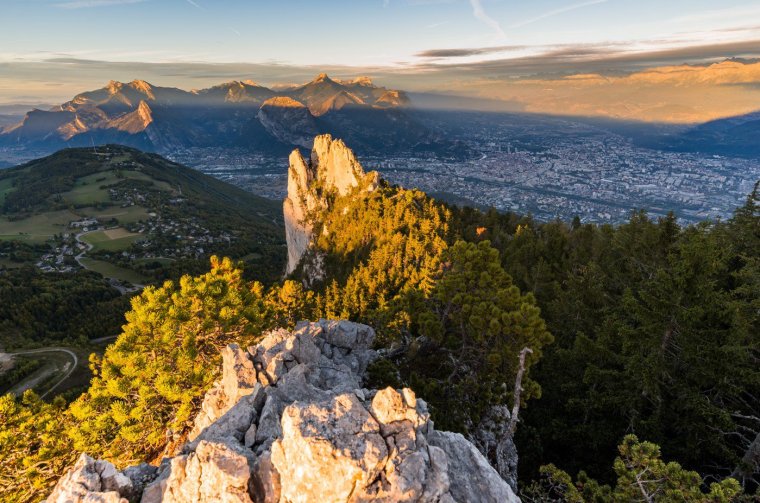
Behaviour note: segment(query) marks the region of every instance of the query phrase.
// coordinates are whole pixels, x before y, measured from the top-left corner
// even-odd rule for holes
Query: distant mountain
[[[155,86],[140,80],[124,83],[112,81],[101,89],[82,93],[65,103],[46,110],[32,109],[17,124],[0,129],[0,146],[25,147],[53,151],[61,148],[116,143],[161,153],[189,147],[242,147],[269,153],[283,153],[296,146],[310,147],[311,138],[321,133],[333,133],[344,138],[368,152],[387,152],[397,150],[434,149],[438,139],[407,112],[409,100],[404,92],[375,86],[367,76],[349,81],[333,80],[321,73],[317,78],[306,84],[275,91],[249,81],[233,81],[206,89],[189,91],[173,88]]]
[[[319,128],[315,118],[304,104],[289,97],[271,97],[261,105],[256,117],[267,132],[282,143],[309,148]]]
[[[665,148],[681,151],[694,151],[719,155],[746,157],[760,157],[760,111],[752,113],[708,122],[689,129],[677,136],[667,140]]]
[[[33,109],[48,109],[53,107],[53,105],[37,104],[33,105],[27,104],[7,104],[3,105],[0,105],[0,133],[6,128],[16,125],[23,119],[26,112]]]

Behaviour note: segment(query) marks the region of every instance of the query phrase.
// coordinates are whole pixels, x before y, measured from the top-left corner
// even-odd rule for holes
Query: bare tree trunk
[[[476,429],[470,436],[470,440],[487,458],[502,478],[517,492],[517,472],[518,454],[513,438],[517,427],[522,391],[522,382],[525,371],[525,361],[527,354],[534,352],[526,346],[520,353],[518,371],[516,376],[513,396],[514,402],[511,413],[507,405],[495,405],[490,408]]]
[[[522,385],[522,381],[525,370],[525,361],[527,354],[533,354],[533,349],[526,347],[521,350],[519,357],[519,365],[516,377],[513,394],[514,400],[508,430],[510,436],[513,436],[516,430],[519,418],[518,417],[521,400],[521,394],[523,390]]]
[[[731,476],[739,480],[744,487],[748,481],[753,481],[760,471],[760,432],[758,432],[755,438],[750,444],[745,452],[739,465],[734,470],[731,475]]]

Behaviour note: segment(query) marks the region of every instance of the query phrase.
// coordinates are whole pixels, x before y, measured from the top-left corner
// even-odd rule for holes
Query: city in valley
[[[540,220],[580,218],[582,222],[619,223],[626,221],[634,210],[642,209],[654,216],[663,216],[672,210],[682,223],[693,223],[706,219],[727,218],[742,204],[760,175],[759,159],[671,151],[639,145],[635,139],[599,126],[569,119],[539,118],[517,120],[510,114],[462,114],[460,121],[437,114],[430,116],[431,125],[449,137],[455,137],[477,154],[466,160],[447,158],[430,154],[398,153],[379,156],[358,154],[364,165],[379,172],[390,182],[408,188],[417,188],[454,203],[533,215]],[[281,199],[286,194],[287,164],[285,157],[251,153],[241,149],[214,149],[194,148],[172,152],[169,158],[268,198]]]

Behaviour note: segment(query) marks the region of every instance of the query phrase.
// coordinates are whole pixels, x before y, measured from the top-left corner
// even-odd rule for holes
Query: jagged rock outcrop
[[[288,254],[287,275],[296,269],[312,243],[316,213],[327,210],[329,194],[345,195],[357,188],[369,192],[378,188],[379,176],[377,172],[366,173],[352,151],[340,139],[333,139],[329,134],[315,137],[309,161],[305,160],[298,148],[290,154],[288,176],[288,194],[283,206]],[[315,257],[305,276],[313,280],[320,279],[321,273],[319,257]]]
[[[207,89],[187,91],[175,88],[156,86],[140,80],[124,83],[112,81],[102,88],[78,94],[74,98],[47,111],[32,110],[19,123],[0,128],[0,145],[55,151],[61,148],[116,143],[167,154],[179,148],[208,147],[233,147],[250,149],[254,152],[280,155],[294,147],[310,148],[313,137],[322,132],[338,132],[360,144],[369,145],[376,151],[386,152],[390,149],[407,149],[429,133],[425,127],[410,118],[404,119],[407,101],[403,92],[375,86],[367,77],[345,82],[335,81],[323,74],[307,84],[270,90],[251,81],[227,82]],[[397,95],[400,99],[388,100],[389,93]],[[386,134],[378,136],[378,130],[384,130]]]
[[[426,403],[409,389],[370,390],[362,387],[363,374],[376,355],[371,348],[375,332],[368,326],[342,321],[321,321],[317,323],[300,323],[293,332],[278,330],[268,333],[259,345],[245,350],[232,344],[223,351],[223,375],[205,397],[188,442],[176,456],[164,460],[157,469],[144,465],[119,472],[109,463],[82,456],[76,466],[61,479],[47,501],[51,502],[107,502],[140,501],[144,503],[167,502],[356,502],[373,501],[396,502],[518,502],[518,498],[474,446],[459,434],[436,431],[429,417]]]

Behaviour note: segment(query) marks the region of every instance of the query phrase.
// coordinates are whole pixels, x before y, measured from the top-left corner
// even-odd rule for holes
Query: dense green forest
[[[163,452],[181,443],[202,396],[217,376],[220,349],[229,342],[251,343],[272,326],[291,326],[300,319],[344,317],[374,325],[383,357],[370,368],[371,384],[409,385],[429,402],[433,418],[440,427],[472,434],[494,405],[512,405],[520,354],[528,347],[517,437],[521,487],[526,501],[739,501],[757,490],[760,420],[760,199],[757,189],[731,220],[681,228],[673,216],[655,219],[636,211],[625,225],[609,226],[559,222],[539,223],[529,217],[446,206],[419,192],[383,184],[377,191],[339,196],[317,222],[315,251],[324,254],[326,280],[304,289],[300,270],[293,279],[268,286],[245,278],[238,262],[213,258],[210,271],[149,288],[133,299],[122,334],[101,358],[91,359],[94,378],[88,391],[71,403],[42,403],[33,394],[0,400],[0,464],[15,477],[0,477],[0,495],[14,502],[38,499],[78,450],[111,459],[120,465],[158,460]]]
[[[124,321],[124,313],[129,307],[129,298],[122,295],[98,274],[87,271],[72,273],[42,273],[32,266],[10,269],[0,274],[0,348],[13,348],[44,345],[77,345],[86,344],[88,340],[118,334]]]
[[[533,375],[543,388],[542,399],[529,404],[517,438],[523,480],[537,476],[539,466],[549,461],[574,474],[581,470],[609,482],[615,475],[610,468],[616,446],[627,432],[661,445],[663,454],[716,480],[731,475],[749,487],[757,487],[760,464],[760,289],[760,211],[757,189],[729,221],[679,228],[673,216],[654,220],[635,212],[628,223],[617,227],[554,223],[539,225],[526,219],[492,213],[484,216],[468,211],[462,213],[463,226],[472,232],[481,224],[502,254],[502,264],[520,287],[533,292],[554,340]]]

